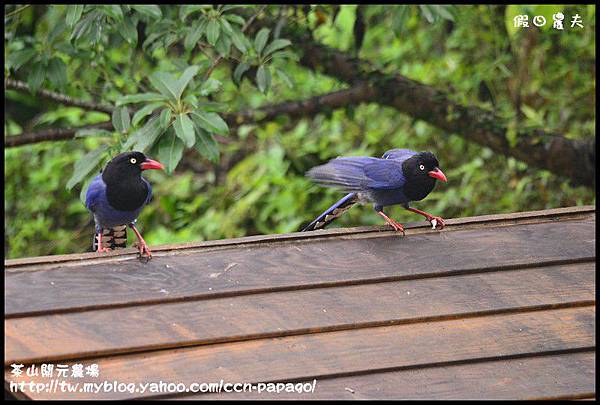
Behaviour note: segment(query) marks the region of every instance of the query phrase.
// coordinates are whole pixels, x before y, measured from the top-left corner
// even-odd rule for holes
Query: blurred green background
[[[241,126],[220,139],[218,159],[208,160],[198,147],[185,149],[173,173],[154,172],[145,174],[153,185],[155,199],[139,217],[140,229],[149,245],[238,237],[246,235],[293,232],[334,203],[343,194],[313,185],[304,175],[309,168],[340,155],[379,155],[394,147],[434,151],[449,180],[413,206],[446,218],[590,204],[595,204],[595,189],[571,186],[568,180],[497,153],[379,104],[369,103],[319,113],[296,121],[283,116],[266,124]],[[315,40],[363,59],[382,72],[400,74],[449,93],[454,101],[492,110],[512,128],[529,127],[555,132],[573,140],[595,137],[595,5],[512,6],[494,5],[425,7],[415,6],[361,6],[360,15],[354,6],[331,6],[252,6],[222,11],[243,17],[245,23],[257,12],[259,23],[264,16],[312,31]],[[73,32],[78,26],[66,6],[5,6],[5,76],[76,98],[114,105],[123,96],[148,91],[147,77],[158,69],[175,72],[192,63],[206,67],[219,56],[208,43],[203,52],[180,48],[198,16],[211,12],[204,9],[193,10],[182,20],[180,6],[163,5],[154,9],[106,9],[99,23],[104,30],[73,39]],[[102,145],[110,145],[114,153],[128,134],[112,133],[108,136],[85,136],[70,140],[39,143],[5,149],[5,254],[10,258],[89,251],[94,226],[79,196],[84,183],[66,189],[77,161]],[[295,57],[278,59],[270,66],[272,77],[268,91],[261,91],[249,75],[237,86],[231,76],[243,53],[232,48],[211,75],[221,85],[207,100],[224,104],[228,113],[291,100],[300,100],[348,87],[344,83],[301,66]],[[10,89],[5,91],[5,137],[52,128],[71,128],[111,120],[110,114],[52,102],[31,93]],[[381,218],[369,207],[354,207],[335,226],[382,224]],[[544,28],[514,29],[511,18],[521,14],[545,16],[549,22]],[[387,213],[401,222],[419,221],[423,218],[395,206]],[[165,20],[165,30],[157,46],[141,44]],[[552,15],[560,10],[565,16],[565,30],[552,29]],[[570,18],[576,13],[582,17],[584,28],[570,28]],[[96,11],[87,5],[80,19]],[[293,40],[286,50],[293,55],[297,50]],[[257,31],[247,32],[251,44]],[[137,32],[125,31],[132,23]]]

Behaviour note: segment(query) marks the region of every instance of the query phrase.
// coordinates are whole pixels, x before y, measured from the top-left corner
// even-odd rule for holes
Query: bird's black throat
[[[118,172],[112,169],[109,165],[102,174],[102,178],[106,185],[106,193],[108,202],[114,209],[122,211],[133,211],[141,207],[145,202],[149,192],[147,183],[142,179],[140,170],[127,170]]]

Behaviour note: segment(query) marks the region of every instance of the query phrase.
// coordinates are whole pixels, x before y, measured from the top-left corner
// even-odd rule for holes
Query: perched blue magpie
[[[165,169],[162,164],[146,157],[143,153],[134,151],[122,153],[114,157],[100,174],[93,179],[87,191],[86,198],[86,207],[94,215],[95,227],[94,250],[101,252],[111,251],[109,247],[104,247],[102,239],[106,229],[114,230],[113,236],[124,236],[123,244],[126,240],[125,225],[129,225],[138,238],[140,255],[151,257],[151,252],[135,225],[136,220],[144,206],[151,201],[152,189],[150,184],[141,174],[143,170],[154,169]],[[112,246],[115,246],[115,240],[113,240]]]
[[[433,189],[437,179],[446,182],[447,178],[440,169],[438,161],[431,152],[417,152],[407,149],[393,149],[384,153],[383,158],[365,157],[342,157],[334,159],[323,165],[312,168],[306,174],[319,184],[340,189],[349,193],[329,208],[301,231],[309,231],[323,228],[337,218],[355,204],[369,202],[373,203],[375,211],[395,230],[404,233],[404,229],[401,224],[387,216],[383,211],[383,207],[399,204],[406,209],[424,216],[432,225],[434,229],[439,225],[440,229],[444,227],[444,220],[440,217],[434,216],[420,210],[409,207],[409,202],[423,200]]]

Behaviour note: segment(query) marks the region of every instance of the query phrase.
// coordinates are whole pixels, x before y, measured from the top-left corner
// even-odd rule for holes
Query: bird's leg
[[[104,248],[102,244],[102,239],[103,231],[102,228],[98,234],[97,233],[98,245],[97,252],[108,252],[112,250],[113,249],[108,248]]]
[[[386,220],[386,221],[395,231],[402,232],[402,233],[404,237],[405,233],[403,226],[398,222],[393,219],[389,218],[382,210],[377,210],[376,212]]]
[[[438,216],[434,216],[430,214],[420,210],[414,208],[406,207],[407,210],[414,212],[423,216],[432,224],[434,230],[439,224],[439,229],[443,228],[445,224],[443,218],[442,218]]]
[[[134,223],[130,223],[129,225],[132,230],[133,230],[137,237],[139,246],[139,251],[141,256],[146,256],[149,258],[153,257],[152,256],[151,252],[141,234],[137,229]]]

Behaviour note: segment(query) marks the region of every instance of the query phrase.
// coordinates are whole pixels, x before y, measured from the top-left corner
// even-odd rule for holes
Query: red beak
[[[443,172],[438,168],[435,168],[433,171],[429,171],[428,174],[430,177],[438,179],[442,181],[447,182],[447,179]]]
[[[142,162],[140,166],[142,170],[155,169],[160,170],[164,170],[164,165],[157,161],[148,158],[143,162]]]

